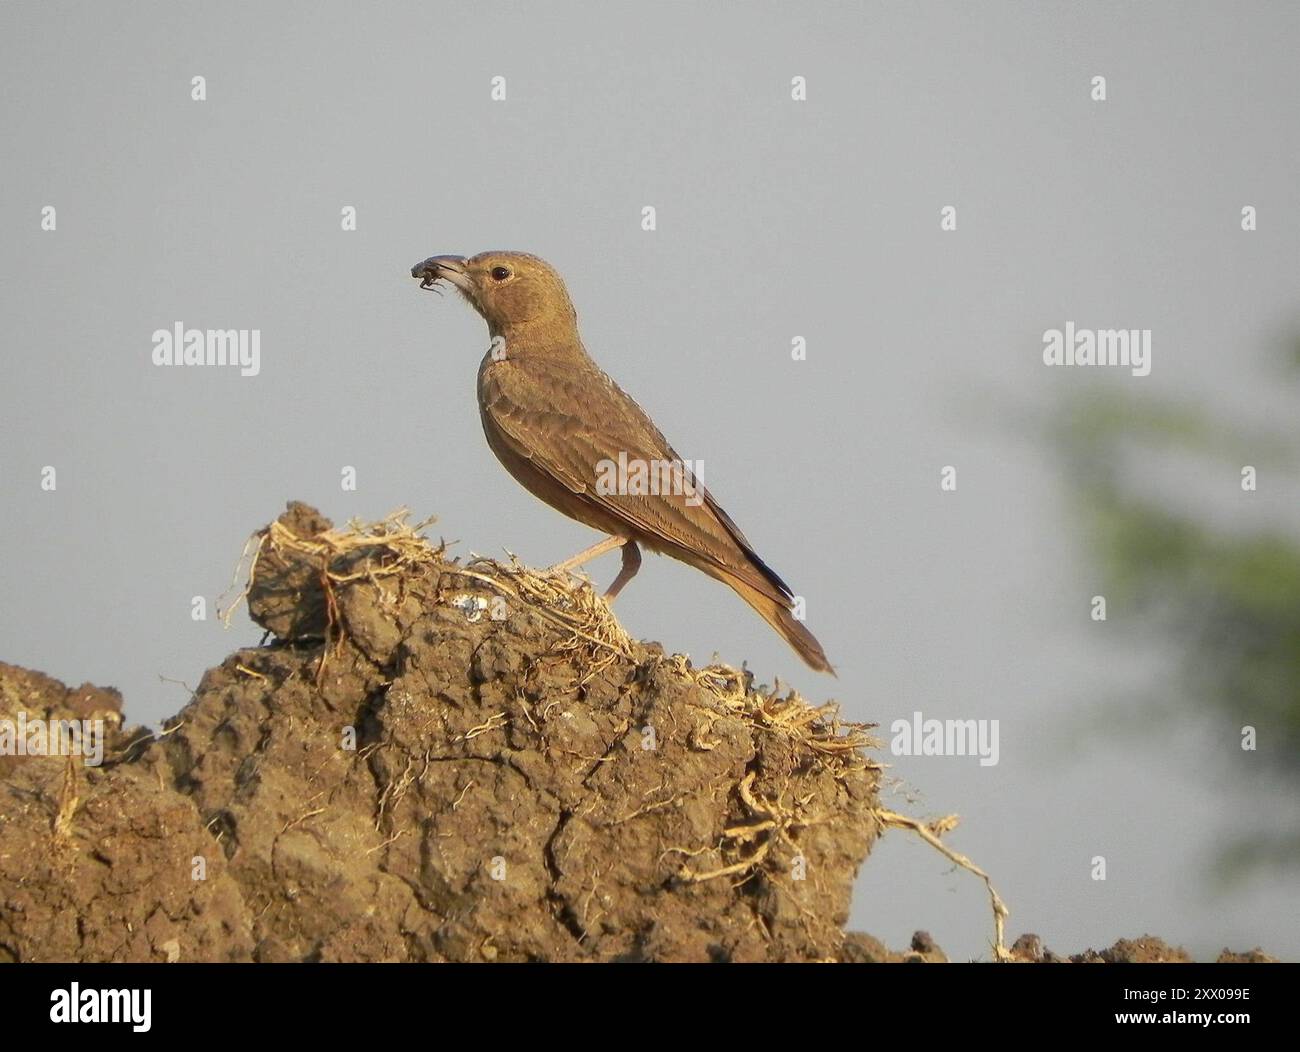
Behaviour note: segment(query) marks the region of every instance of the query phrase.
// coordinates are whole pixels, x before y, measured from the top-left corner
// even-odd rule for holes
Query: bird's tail
[[[736,577],[709,565],[701,563],[699,567],[733,589],[771,625],[789,644],[807,665],[816,670],[836,674],[820,644],[803,623],[794,617],[789,606]]]

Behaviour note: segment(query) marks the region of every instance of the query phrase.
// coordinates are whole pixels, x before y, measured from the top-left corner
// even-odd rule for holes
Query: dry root
[[[929,823],[912,817],[878,807],[874,812],[882,827],[907,829],[915,833],[956,865],[974,874],[984,881],[990,896],[995,931],[993,949],[996,961],[1008,961],[1013,959],[1004,942],[1005,924],[1010,912],[993,885],[987,873],[965,856],[948,847],[940,838],[958,825],[959,817],[953,814]]]

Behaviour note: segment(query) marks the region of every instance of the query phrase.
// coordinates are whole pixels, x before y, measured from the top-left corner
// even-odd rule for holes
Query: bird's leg
[[[604,595],[605,600],[612,603],[624,586],[635,576],[639,569],[642,561],[638,545],[635,540],[629,539],[622,545],[622,565],[619,573]]]
[[[582,551],[569,559],[550,567],[550,572],[557,573],[567,572],[625,543],[629,539],[617,535],[613,535]]]

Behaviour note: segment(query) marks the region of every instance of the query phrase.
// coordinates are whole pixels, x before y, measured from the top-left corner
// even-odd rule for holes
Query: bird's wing
[[[693,499],[688,493],[650,495],[601,492],[597,485],[598,463],[617,460],[621,452],[631,461],[683,463],[644,411],[594,364],[554,363],[544,360],[498,362],[483,372],[480,392],[483,410],[509,447],[579,497],[632,527],[635,532],[670,549],[682,549],[704,559],[781,603],[788,603],[792,593],[776,573],[762,561],[736,525],[698,481]]]

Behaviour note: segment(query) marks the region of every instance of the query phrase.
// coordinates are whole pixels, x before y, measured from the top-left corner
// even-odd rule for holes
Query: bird
[[[486,322],[492,342],[478,370],[477,391],[481,420],[488,445],[504,467],[528,491],[558,511],[605,534],[606,538],[550,569],[566,573],[615,548],[621,548],[622,566],[604,597],[611,603],[641,567],[640,547],[678,559],[729,586],[787,641],[803,661],[815,670],[835,674],[820,643],[795,614],[795,595],[752,545],[699,479],[699,469],[679,457],[644,410],[599,367],[582,344],[575,309],[560,274],[542,258],[523,252],[489,251],[472,256],[432,255],[411,268],[423,289],[455,288]]]

